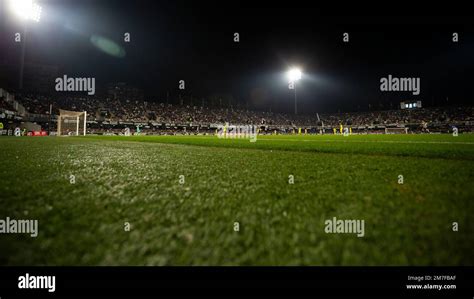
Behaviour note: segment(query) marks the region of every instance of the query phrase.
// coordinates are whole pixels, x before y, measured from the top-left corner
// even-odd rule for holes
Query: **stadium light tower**
[[[295,114],[296,116],[297,112],[297,99],[296,86],[296,82],[301,79],[302,75],[302,73],[300,69],[298,68],[293,68],[289,70],[287,74],[288,76],[289,82],[293,85],[294,93]]]
[[[41,17],[42,7],[36,3],[32,0],[9,0],[8,2],[11,12],[23,21],[24,25],[24,31],[22,37],[21,59],[20,62],[19,87],[20,91],[23,87],[23,80],[24,66],[26,47],[27,23],[28,19],[39,23]]]
[[[42,7],[36,3],[32,0],[9,0],[9,5],[12,12],[21,19],[24,20],[32,20],[38,22],[39,22],[41,15]]]

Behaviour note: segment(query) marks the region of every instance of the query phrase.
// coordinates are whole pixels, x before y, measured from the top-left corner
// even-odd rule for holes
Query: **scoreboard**
[[[412,109],[421,108],[422,106],[422,102],[420,101],[402,101],[404,102],[400,102],[400,108],[403,109]]]

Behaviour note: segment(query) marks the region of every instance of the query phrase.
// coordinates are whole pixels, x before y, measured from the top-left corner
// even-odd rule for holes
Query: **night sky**
[[[201,98],[218,97],[231,98],[233,104],[248,104],[249,108],[291,112],[293,108],[293,91],[288,89],[285,73],[290,66],[300,66],[305,74],[297,86],[300,111],[306,113],[368,110],[368,104],[374,109],[396,108],[401,100],[421,100],[425,106],[456,104],[471,104],[473,100],[474,42],[474,21],[467,17],[373,17],[325,16],[315,13],[310,3],[279,6],[270,2],[249,2],[155,1],[82,1],[39,1],[43,8],[42,20],[38,23],[29,22],[26,61],[58,66],[62,75],[96,77],[96,85],[104,86],[110,82],[121,81],[142,88],[149,100],[164,101],[168,92],[173,102],[181,94],[195,97],[201,103]],[[0,61],[18,64],[20,47],[11,41],[14,32],[21,31],[21,25],[2,7],[0,23],[2,38]],[[421,77],[421,95],[415,96],[408,92],[380,92],[380,78],[390,74],[399,77]],[[125,49],[125,57],[115,57],[100,50],[89,41],[93,35],[108,38]],[[350,33],[350,43],[342,43],[342,32]],[[125,43],[122,36],[126,32],[131,33],[131,43]],[[452,31],[460,34],[458,43],[452,43]],[[186,90],[178,90],[178,80],[185,80]],[[240,34],[240,43],[233,42],[235,31]]]

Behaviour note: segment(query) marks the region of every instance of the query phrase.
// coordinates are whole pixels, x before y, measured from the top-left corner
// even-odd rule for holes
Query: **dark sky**
[[[473,100],[474,40],[474,21],[468,17],[324,16],[308,3],[291,2],[278,5],[272,2],[240,1],[218,2],[188,1],[172,1],[47,0],[39,1],[43,8],[42,20],[38,23],[29,23],[26,61],[58,66],[62,75],[96,77],[96,85],[103,86],[108,82],[123,81],[144,89],[148,99],[164,101],[167,91],[175,100],[179,93],[199,98],[212,96],[233,98],[234,103],[248,103],[251,108],[293,111],[293,91],[288,89],[285,73],[290,66],[297,65],[303,69],[304,76],[297,86],[300,111],[308,113],[367,110],[369,104],[378,108],[395,108],[401,100],[422,100],[425,106],[445,105],[447,96],[450,104],[471,104]],[[12,33],[21,30],[21,24],[15,21],[3,6],[2,15],[2,40],[8,40],[0,48],[3,59],[17,64],[20,46],[10,42]],[[380,78],[390,74],[399,77],[421,77],[421,94],[380,92]],[[125,56],[120,58],[109,55],[94,47],[90,40],[93,35],[104,37],[115,42],[125,50]],[[452,31],[460,33],[460,43],[451,42]],[[123,32],[131,32],[131,43],[123,43]],[[342,42],[342,32],[350,32],[350,42],[346,44]],[[181,79],[186,81],[186,91],[178,91],[178,83]],[[240,43],[233,43],[233,32],[240,33]]]

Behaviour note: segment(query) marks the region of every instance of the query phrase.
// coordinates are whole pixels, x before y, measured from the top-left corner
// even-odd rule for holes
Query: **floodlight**
[[[41,15],[42,7],[34,2],[33,0],[9,0],[10,8],[15,15],[24,20],[33,20],[37,22],[39,22]]]
[[[300,79],[301,79],[302,74],[300,69],[296,68],[295,68],[288,70],[288,78],[290,82],[294,82],[299,80]]]
[[[294,90],[294,94],[295,112],[295,116],[297,113],[297,101],[296,86],[296,82],[301,79],[302,75],[301,69],[294,67],[287,72],[287,74],[291,87],[289,86],[290,88]]]

